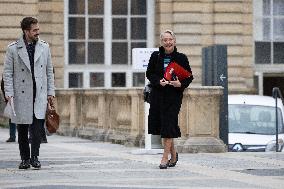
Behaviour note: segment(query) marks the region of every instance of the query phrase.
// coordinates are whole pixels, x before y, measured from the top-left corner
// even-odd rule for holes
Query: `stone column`
[[[70,109],[70,129],[72,130],[76,129],[77,125],[77,115],[78,111],[76,101],[76,94],[72,93],[70,97],[70,107],[69,105]]]
[[[223,142],[219,138],[219,115],[220,99],[223,92],[223,88],[219,86],[214,86],[212,87],[201,87],[189,88],[189,90],[185,91],[184,96],[189,99],[184,102],[183,106],[187,108],[185,111],[187,115],[187,123],[186,128],[181,128],[182,130],[187,132],[183,134],[183,138],[179,140],[177,145],[178,151],[187,153],[206,152],[225,152],[226,148]]]

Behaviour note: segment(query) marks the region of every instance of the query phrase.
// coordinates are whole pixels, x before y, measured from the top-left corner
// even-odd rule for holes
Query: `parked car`
[[[256,95],[228,95],[228,118],[229,134],[228,138],[229,142],[229,151],[275,151],[276,147],[276,119],[275,100],[273,97]],[[284,108],[281,99],[277,99],[278,125],[278,148],[279,151],[283,151],[284,142]]]

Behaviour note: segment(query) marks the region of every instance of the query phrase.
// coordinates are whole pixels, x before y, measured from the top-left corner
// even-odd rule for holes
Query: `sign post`
[[[145,102],[144,106],[145,108],[144,122],[145,124],[145,149],[139,152],[134,152],[137,153],[152,153],[150,154],[157,153],[162,153],[162,149],[161,138],[160,136],[148,134],[148,118],[150,105],[149,104]],[[158,51],[158,48],[133,48],[132,51],[132,69],[146,72],[149,60],[151,55],[154,51]],[[145,84],[146,86],[149,81],[145,75]]]
[[[227,46],[225,45],[212,45],[214,46],[204,47],[202,50],[202,85],[205,86],[222,86],[224,89],[223,95],[221,100],[220,109],[220,113],[219,122],[220,120],[219,133],[220,139],[222,139],[225,144],[228,145],[228,88],[227,53]]]

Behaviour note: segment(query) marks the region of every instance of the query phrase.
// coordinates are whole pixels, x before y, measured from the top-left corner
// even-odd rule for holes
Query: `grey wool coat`
[[[11,122],[18,124],[32,124],[33,118],[33,84],[32,75],[28,53],[26,47],[23,37],[22,35],[17,41],[12,43],[8,46],[5,58],[4,65],[3,79],[4,81],[4,88],[6,97],[10,96],[14,96],[14,104],[16,116],[11,117]],[[34,114],[37,119],[45,119],[46,110],[47,106],[47,95],[55,96],[54,76],[50,50],[49,45],[44,41],[39,39],[36,44],[35,48],[34,61],[34,74],[36,85],[36,95],[34,105]]]

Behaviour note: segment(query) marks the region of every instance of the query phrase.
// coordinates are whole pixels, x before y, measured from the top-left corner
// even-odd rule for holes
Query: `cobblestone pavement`
[[[179,154],[179,161],[176,167],[161,171],[158,167],[161,156],[161,154],[138,154],[139,148],[131,148],[120,145],[98,142],[72,137],[66,137],[54,135],[48,137],[48,143],[41,145],[39,161],[40,160],[43,167],[39,170],[32,169],[24,170],[19,170],[18,165],[20,161],[18,147],[18,143],[6,143],[5,141],[8,137],[8,129],[0,129],[0,188],[37,189],[37,188],[46,189],[89,189],[93,188],[102,189],[146,189],[150,188],[157,189],[215,189],[219,188],[250,189],[284,189],[284,153],[258,153],[215,153]]]

